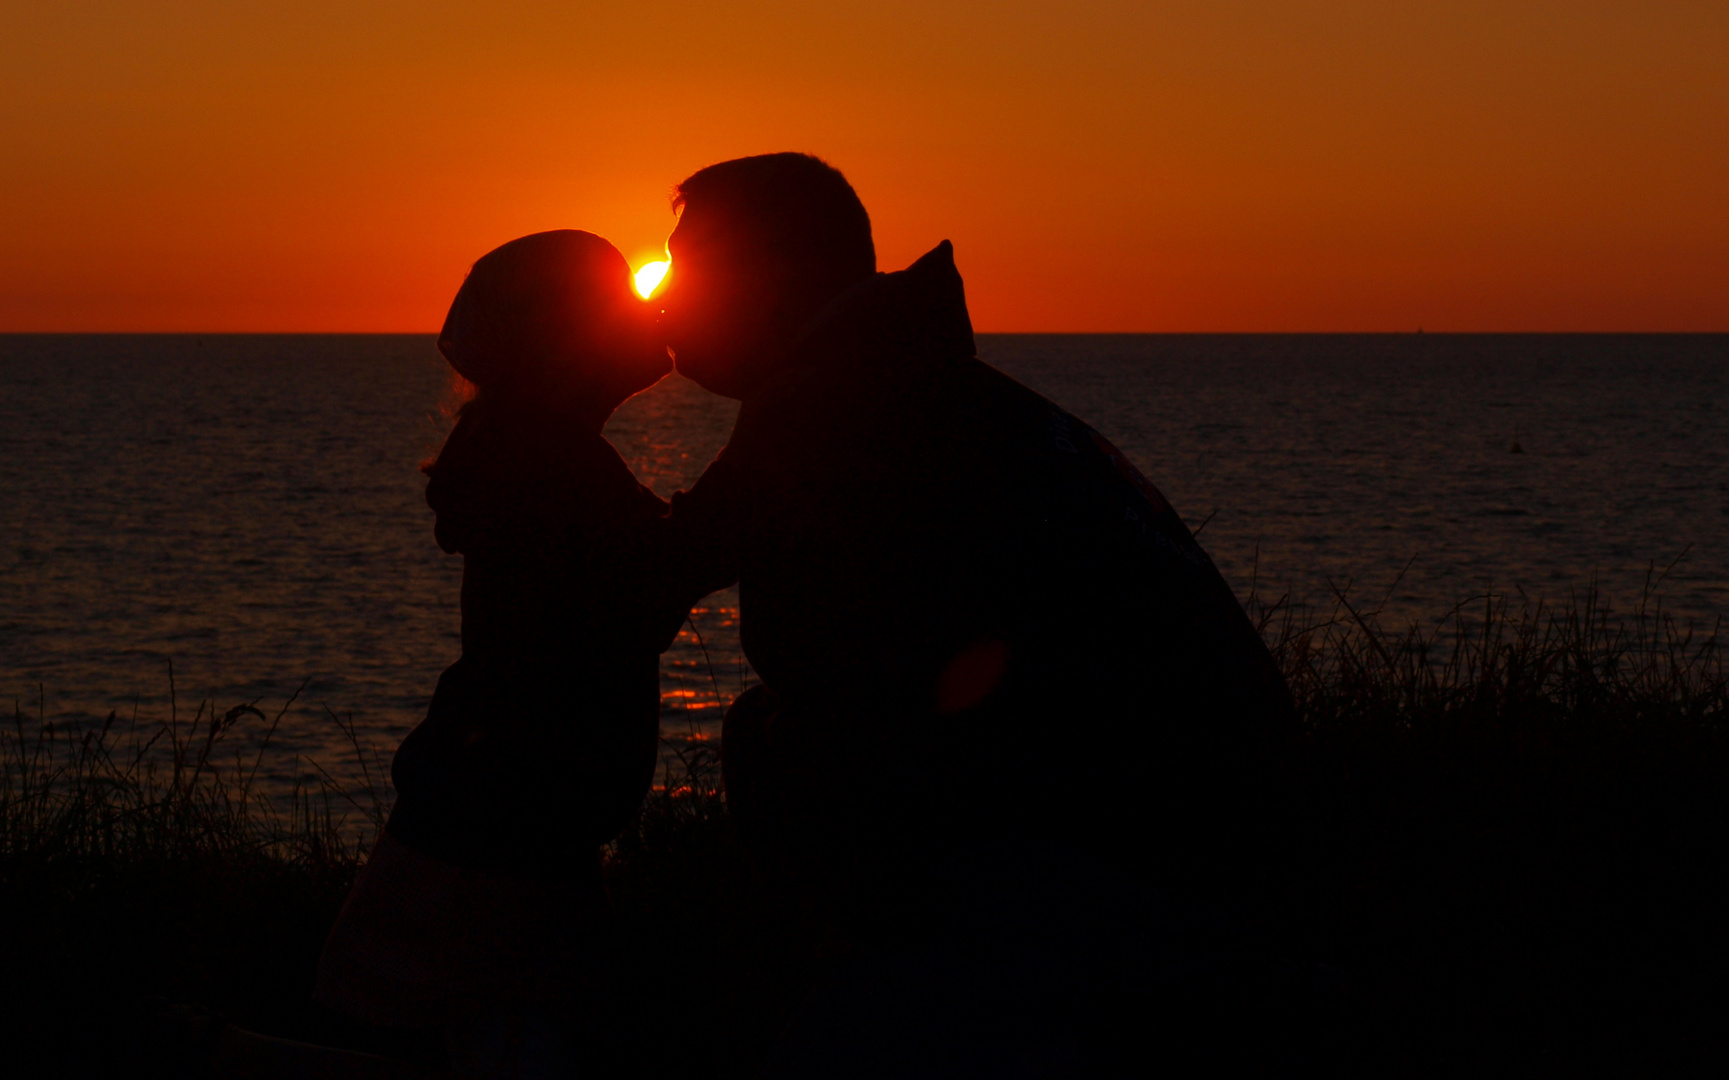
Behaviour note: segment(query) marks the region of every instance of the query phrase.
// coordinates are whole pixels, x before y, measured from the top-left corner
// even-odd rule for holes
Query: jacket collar
[[[902,271],[876,274],[860,281],[826,304],[795,338],[784,365],[759,392],[772,390],[825,368],[844,367],[856,362],[888,367],[943,358],[971,358],[977,354],[961,276],[954,262],[952,243],[945,240]]]
[[[902,271],[878,274],[838,297],[813,323],[797,351],[829,354],[815,362],[836,359],[835,354],[862,352],[875,362],[924,356],[973,357],[976,350],[962,279],[955,265],[952,244],[946,239]]]

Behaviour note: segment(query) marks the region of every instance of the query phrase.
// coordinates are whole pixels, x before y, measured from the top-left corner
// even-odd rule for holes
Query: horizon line
[[[973,330],[976,336],[1359,336],[1721,336],[1729,336],[1729,328],[1710,330],[1656,330],[1642,329],[1590,330],[1549,329],[1531,330],[1433,329],[1422,327],[1413,329],[1367,330]],[[436,337],[439,331],[366,330],[0,330],[0,337],[295,337]]]

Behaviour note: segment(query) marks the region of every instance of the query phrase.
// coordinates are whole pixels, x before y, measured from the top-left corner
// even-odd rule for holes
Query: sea
[[[0,690],[12,710],[69,724],[190,717],[204,701],[221,713],[243,702],[281,719],[268,783],[355,774],[357,740],[375,772],[424,712],[440,671],[458,657],[460,560],[436,548],[419,465],[435,453],[448,427],[449,374],[430,336],[0,335]],[[1321,610],[1342,595],[1392,626],[1440,626],[1454,610],[1488,596],[1563,604],[1595,587],[1616,613],[1652,604],[1705,634],[1729,608],[1729,335],[1402,335],[980,335],[979,356],[1096,427],[1139,465],[1185,517],[1240,598]],[[621,407],[605,431],[639,478],[663,496],[691,485],[725,442],[738,407],[674,374]],[[663,730],[672,746],[715,739],[726,702],[752,679],[738,643],[738,595],[731,589],[703,600],[662,664]]]

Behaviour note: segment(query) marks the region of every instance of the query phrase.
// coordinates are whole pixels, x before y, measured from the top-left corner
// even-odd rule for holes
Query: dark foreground
[[[1686,633],[1645,607],[1610,618],[1590,595],[1562,612],[1477,601],[1434,635],[1390,633],[1343,601],[1322,620],[1258,611],[1299,699],[1306,736],[1288,766],[1295,796],[1282,859],[1254,904],[1264,946],[1302,965],[1326,964],[1343,988],[1330,1032],[1311,1053],[1313,1071],[1496,1072],[1655,1071],[1708,1064],[1729,1048],[1723,1025],[1729,955],[1729,693],[1715,636]],[[307,791],[289,807],[252,797],[243,766],[221,767],[233,727],[267,724],[267,717],[205,710],[190,731],[184,718],[136,757],[158,724],[70,734],[19,710],[0,759],[0,919],[6,928],[0,1014],[7,1075],[126,1075],[121,1019],[128,1001],[152,993],[213,1008],[240,1024],[275,1034],[411,1054],[421,1049],[360,1030],[308,1004],[317,949],[359,864],[353,828],[378,810]],[[608,873],[631,966],[614,1050],[646,1075],[747,1076],[831,950],[815,917],[754,872],[728,825],[709,754],[693,743],[610,856]],[[1147,1017],[1148,1068],[1156,1067],[1166,1038]],[[1134,782],[1119,756],[1101,782]],[[1146,731],[1138,752],[1157,754],[1157,730]]]

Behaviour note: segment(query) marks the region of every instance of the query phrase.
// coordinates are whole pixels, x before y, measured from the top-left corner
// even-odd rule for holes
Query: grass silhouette
[[[1303,618],[1274,606],[1257,614],[1295,695],[1305,734],[1290,766],[1295,807],[1268,896],[1275,936],[1349,972],[1360,998],[1360,1039],[1402,1067],[1601,1068],[1611,1060],[1642,1070],[1710,1052],[1722,993],[1712,990],[1729,952],[1721,911],[1729,822],[1729,690],[1717,626],[1699,633],[1662,613],[1655,574],[1632,610],[1617,615],[1592,586],[1558,609],[1518,596],[1483,596],[1460,605],[1433,626],[1389,629],[1340,590],[1323,618]]]
[[[1428,626],[1390,627],[1342,588],[1319,610],[1251,597],[1248,605],[1288,676],[1303,732],[1286,765],[1291,810],[1279,823],[1281,856],[1256,900],[1269,949],[1339,969],[1348,988],[1348,1049],[1405,1071],[1655,1067],[1713,1053],[1729,944],[1722,906],[1729,880],[1729,687],[1718,632],[1682,626],[1662,612],[1657,574],[1635,605],[1617,612],[1591,587],[1557,608],[1516,595],[1475,597]],[[202,1003],[267,1033],[390,1050],[308,1002],[316,951],[389,805],[379,761],[348,722],[331,714],[356,756],[354,782],[318,769],[287,793],[267,797],[256,784],[283,713],[202,703],[185,722],[171,699],[169,717],[71,726],[17,704],[0,756],[0,919],[11,930],[0,1007],[5,1040],[57,1076],[110,1071],[119,1049],[117,1018],[128,1000],[150,992]],[[640,1027],[623,1035],[648,1073],[748,1074],[819,963],[824,937],[814,916],[752,872],[725,815],[716,748],[694,729],[668,744],[663,780],[606,857]]]

